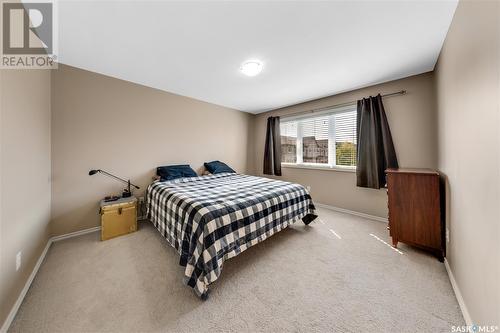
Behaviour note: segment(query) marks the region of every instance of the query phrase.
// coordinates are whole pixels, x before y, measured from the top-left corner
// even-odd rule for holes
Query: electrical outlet
[[[18,271],[21,265],[22,256],[22,252],[20,251],[19,251],[16,256],[16,271]]]
[[[311,186],[307,185],[306,188],[310,193],[311,190]]]
[[[139,197],[138,199],[140,203],[143,203],[144,201],[144,197]]]
[[[446,238],[446,242],[449,243],[450,241],[450,233],[448,228],[446,228],[445,236]]]

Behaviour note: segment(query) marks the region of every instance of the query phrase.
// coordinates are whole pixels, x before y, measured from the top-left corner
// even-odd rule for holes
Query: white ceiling
[[[59,1],[59,62],[182,95],[244,111],[256,113],[433,70],[457,4],[453,1],[358,1],[288,2],[276,1],[222,2],[216,1],[189,2]],[[256,57],[264,62],[264,70],[257,77],[246,77],[239,70],[240,63]]]

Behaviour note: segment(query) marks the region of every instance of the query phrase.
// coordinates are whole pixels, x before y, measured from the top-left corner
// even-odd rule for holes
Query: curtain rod
[[[301,114],[313,113],[316,112],[330,109],[336,107],[348,106],[357,102],[357,100],[353,100],[353,101],[346,102],[315,109],[304,111],[302,111],[290,114],[285,115],[279,118],[286,118],[294,116]],[[386,97],[398,95],[403,95],[407,93],[407,91],[405,90],[385,94],[380,96],[385,97]]]

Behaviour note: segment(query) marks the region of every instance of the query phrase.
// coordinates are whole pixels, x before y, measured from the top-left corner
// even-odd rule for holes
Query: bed
[[[299,220],[308,224],[316,218],[314,205],[308,191],[302,185],[265,178],[233,173],[222,173],[212,175],[184,178],[167,181],[155,181],[148,187],[146,197],[148,218],[168,242],[180,255],[180,265],[185,266],[184,283],[193,288],[197,296],[205,300],[208,296],[209,287],[221,274],[224,261],[235,256]]]

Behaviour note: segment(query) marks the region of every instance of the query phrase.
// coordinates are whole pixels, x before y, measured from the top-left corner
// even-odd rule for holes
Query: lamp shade
[[[90,175],[88,176],[91,176],[99,172],[99,170],[90,170],[88,174]]]

